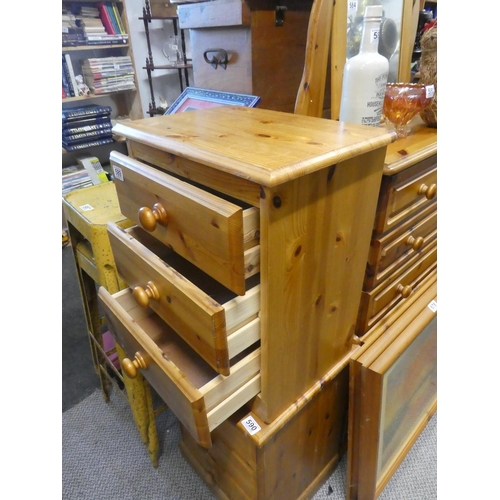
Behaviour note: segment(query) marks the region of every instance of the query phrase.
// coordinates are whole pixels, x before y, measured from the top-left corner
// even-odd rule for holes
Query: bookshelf
[[[87,11],[79,11],[78,7],[84,6],[89,7],[95,11],[102,2],[95,0],[62,0],[63,25],[62,55],[69,57],[75,75],[81,75],[84,84],[89,86],[89,95],[72,95],[68,91],[62,98],[62,111],[91,104],[111,107],[111,123],[113,124],[118,120],[144,118],[135,71],[135,67],[130,39],[130,32],[127,19],[126,6],[124,0],[116,0],[112,2],[103,2],[115,6],[115,23],[120,22],[123,35],[108,36],[110,31],[106,29],[103,42],[99,44],[100,28],[93,28],[90,21],[81,21],[82,17],[87,18]],[[88,83],[89,77],[83,71],[84,60],[102,59],[109,64],[124,56],[130,59],[133,70],[133,76],[127,75],[127,85],[116,85],[112,87],[97,88],[97,83],[93,82],[94,88]],[[62,164],[63,168],[76,164],[76,157],[81,154],[89,154],[98,157],[103,165],[108,162],[109,154],[113,148],[127,154],[125,142],[118,137],[113,136],[113,142],[108,144],[94,146],[73,151],[69,151],[62,146]],[[82,30],[68,29],[65,23],[65,12],[72,13],[70,25],[76,24],[80,28],[84,27],[84,33],[82,38]],[[120,25],[115,24],[118,34]],[[111,81],[111,77],[105,81]]]
[[[155,1],[145,0],[143,10],[143,14],[139,19],[143,21],[148,53],[145,64],[143,68],[147,73],[148,84],[150,93],[150,99],[148,113],[151,117],[160,114],[164,114],[165,110],[157,105],[155,98],[155,93],[153,83],[153,72],[156,70],[168,70],[177,71],[180,90],[180,94],[189,84],[189,70],[193,67],[186,55],[186,43],[184,30],[179,28],[177,12],[177,6],[167,2],[159,3]],[[175,45],[169,44],[174,47],[178,44],[179,49],[177,53],[178,61],[167,64],[156,64],[153,57],[152,44],[150,32],[150,25],[154,20],[166,21],[172,24],[173,32],[173,36],[177,37]]]

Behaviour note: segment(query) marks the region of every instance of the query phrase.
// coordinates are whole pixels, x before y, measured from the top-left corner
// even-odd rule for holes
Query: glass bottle
[[[389,68],[389,63],[387,59],[378,53],[378,48],[382,10],[382,5],[366,6],[363,23],[363,29],[359,53],[347,61],[344,70],[339,120],[347,123],[379,126],[382,110]]]

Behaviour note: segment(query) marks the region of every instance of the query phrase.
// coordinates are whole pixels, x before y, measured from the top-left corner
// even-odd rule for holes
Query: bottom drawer
[[[257,343],[243,351],[231,360],[231,374],[224,377],[215,371],[157,315],[151,309],[138,306],[130,289],[123,290],[111,296],[102,286],[99,290],[99,298],[105,312],[110,330],[119,344],[130,358],[125,360],[122,364],[123,369],[128,376],[134,377],[138,368],[148,381],[201,446],[207,448],[211,446],[211,432],[233,413],[260,392],[260,348]]]

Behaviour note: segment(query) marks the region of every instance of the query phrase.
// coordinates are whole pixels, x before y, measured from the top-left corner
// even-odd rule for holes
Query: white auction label
[[[119,180],[124,181],[123,173],[121,168],[117,166],[113,166],[113,169],[114,179],[118,179]]]
[[[434,300],[433,300],[428,304],[428,308],[433,312],[436,312],[437,310],[437,302]]]
[[[261,430],[261,428],[257,423],[252,416],[248,416],[242,420],[241,423],[245,429],[249,432],[250,436],[256,433]]]
[[[94,210],[94,207],[89,204],[84,204],[86,205],[80,206],[80,209],[83,211],[89,211]]]
[[[430,98],[434,97],[435,92],[435,88],[434,85],[427,85],[425,88],[426,94],[426,98]]]
[[[358,0],[349,0],[348,3],[348,15],[352,15],[356,14],[358,7]]]

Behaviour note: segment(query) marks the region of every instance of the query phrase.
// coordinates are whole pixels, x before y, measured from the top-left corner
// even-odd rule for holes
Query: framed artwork
[[[350,360],[350,400],[348,440],[347,500],[376,499],[380,494],[407,454],[437,408],[437,285],[434,284],[386,330],[373,342],[367,341]]]
[[[164,114],[167,115],[193,110],[203,109],[226,105],[232,105],[250,107],[255,107],[260,101],[260,97],[252,95],[216,91],[191,87],[187,87],[172,104]]]

